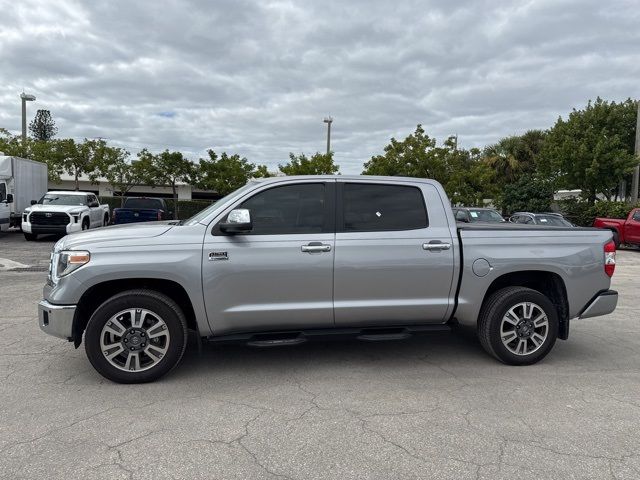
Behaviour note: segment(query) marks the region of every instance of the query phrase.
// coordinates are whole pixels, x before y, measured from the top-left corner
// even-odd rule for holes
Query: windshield
[[[251,181],[242,187],[234,191],[222,198],[218,200],[211,205],[196,214],[190,218],[181,222],[182,225],[193,225],[200,222],[204,219],[221,204],[225,202],[229,201],[243,194],[247,190],[255,186],[256,182]]]
[[[162,200],[154,198],[137,198],[133,197],[131,198],[127,198],[124,205],[124,208],[135,209],[163,209],[163,204]]]
[[[470,218],[472,222],[503,222],[505,221],[502,217],[498,212],[494,210],[480,209],[469,209]]]
[[[572,224],[559,216],[553,215],[536,215],[536,223],[540,225],[556,226],[563,227],[571,227]]]
[[[86,205],[86,195],[76,195],[54,194],[45,194],[38,202],[39,204],[48,205],[63,205],[67,206]]]

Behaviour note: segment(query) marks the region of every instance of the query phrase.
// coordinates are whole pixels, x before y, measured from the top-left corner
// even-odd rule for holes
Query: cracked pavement
[[[502,365],[485,354],[473,336],[465,333],[439,334],[389,343],[339,342],[308,343],[295,347],[256,349],[243,346],[205,346],[201,357],[192,343],[181,365],[157,383],[142,385],[118,385],[103,379],[91,368],[83,349],[42,333],[37,326],[36,308],[46,274],[39,272],[0,271],[0,479],[153,479],[176,478],[211,479],[509,479],[640,479],[640,329],[635,296],[640,286],[640,250],[620,250],[612,287],[621,293],[618,309],[610,316],[572,322],[569,342],[559,341],[549,356],[537,365],[517,368]],[[27,244],[18,232],[0,236],[0,257],[28,265],[45,266],[53,239]]]

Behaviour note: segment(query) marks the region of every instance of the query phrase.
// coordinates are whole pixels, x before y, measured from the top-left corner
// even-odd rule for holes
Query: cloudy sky
[[[88,138],[101,137],[134,153],[145,146],[153,150],[180,149],[196,160],[207,148],[241,154],[253,162],[275,166],[286,161],[289,151],[311,153],[326,149],[325,115],[333,116],[332,148],[343,173],[360,173],[363,162],[381,151],[391,137],[403,138],[420,123],[439,140],[457,132],[461,146],[482,146],[503,136],[552,125],[556,118],[598,96],[612,100],[640,97],[640,11],[638,1],[542,0],[523,2],[475,1],[243,1],[58,1],[0,0],[0,126],[18,134],[20,127],[20,91],[36,94],[37,102],[28,105],[30,120],[37,108],[50,109],[59,128],[59,137]]]

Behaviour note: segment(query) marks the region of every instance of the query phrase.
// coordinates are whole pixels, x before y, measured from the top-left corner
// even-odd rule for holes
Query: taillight
[[[611,241],[604,245],[604,269],[606,274],[610,277],[614,274],[616,262],[616,247],[614,241]]]

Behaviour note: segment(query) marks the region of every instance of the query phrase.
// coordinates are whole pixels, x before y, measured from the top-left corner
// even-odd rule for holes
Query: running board
[[[251,332],[206,337],[209,342],[220,344],[229,343],[242,343],[256,347],[267,347],[296,345],[313,340],[354,339],[365,341],[386,341],[403,340],[413,336],[428,333],[447,332],[451,330],[449,324],[428,324],[426,325],[414,325],[387,327],[337,328],[315,329],[291,331]]]

